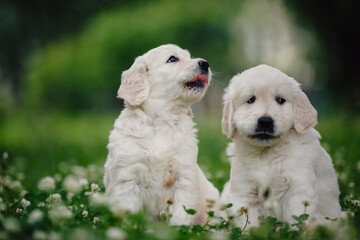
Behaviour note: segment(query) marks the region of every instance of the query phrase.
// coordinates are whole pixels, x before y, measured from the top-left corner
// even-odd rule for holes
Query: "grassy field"
[[[272,231],[278,223],[272,219],[264,220],[264,224],[258,229],[245,232],[232,226],[230,220],[218,221],[216,225],[169,227],[163,223],[154,223],[148,220],[146,214],[130,215],[123,213],[119,215],[107,207],[91,205],[92,197],[97,191],[103,192],[102,169],[107,153],[106,147],[108,135],[119,112],[91,113],[72,114],[55,112],[49,113],[38,113],[24,111],[8,113],[0,118],[0,148],[2,172],[1,177],[2,185],[0,207],[1,211],[0,218],[0,239],[34,238],[39,239],[51,239],[52,233],[58,239],[84,237],[90,239],[101,239],[105,236],[109,239],[251,239],[271,238],[276,239],[300,239],[309,237],[308,233],[302,229],[300,220],[300,227],[295,231],[282,224],[282,232]],[[351,213],[344,228],[347,238],[359,237],[359,214],[357,210],[359,203],[355,200],[360,198],[360,117],[341,113],[321,115],[316,129],[322,134],[322,143],[332,157],[337,171],[341,192],[341,203],[344,209]],[[221,190],[223,185],[228,179],[230,167],[225,154],[227,139],[221,132],[221,116],[208,117],[194,117],[197,123],[199,143],[199,164],[216,187]],[[55,207],[50,204],[49,194],[60,194],[62,204],[70,209],[71,217],[57,221],[53,215]],[[88,181],[81,190],[73,192],[66,187],[67,176],[75,176],[76,180],[84,179]],[[38,181],[46,176],[51,176],[55,183],[55,187],[47,191],[39,190]],[[317,238],[338,238],[331,231],[322,229],[310,236]],[[30,215],[39,208],[44,217],[35,224],[30,223]],[[5,224],[9,219],[17,224],[15,230]],[[30,207],[25,207],[22,197],[31,202]],[[100,189],[89,187],[93,182],[98,185]],[[45,203],[46,207],[38,207],[41,202]],[[74,196],[69,199],[69,192]],[[217,233],[214,229],[221,229]],[[21,186],[16,185],[18,180]],[[131,224],[139,226],[134,228]]]

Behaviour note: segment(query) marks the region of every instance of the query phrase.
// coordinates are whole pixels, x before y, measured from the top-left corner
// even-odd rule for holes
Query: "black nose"
[[[274,131],[274,120],[270,117],[268,116],[264,116],[260,118],[259,117],[258,122],[256,132],[267,133],[273,133]]]
[[[201,74],[207,75],[208,73],[209,66],[208,62],[204,60],[200,60],[198,63],[199,66],[201,71]]]

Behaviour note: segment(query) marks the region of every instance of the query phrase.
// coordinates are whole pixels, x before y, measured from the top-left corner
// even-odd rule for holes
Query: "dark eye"
[[[166,64],[167,63],[177,62],[179,59],[177,57],[173,56],[172,56],[167,60]]]
[[[285,103],[287,101],[285,99],[280,97],[276,97],[275,99],[277,103],[281,105]]]
[[[253,95],[251,98],[247,100],[247,103],[250,104],[254,103],[256,99],[255,95],[254,97]]]

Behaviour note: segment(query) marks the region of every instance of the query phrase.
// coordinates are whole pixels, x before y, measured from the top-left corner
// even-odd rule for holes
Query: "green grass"
[[[89,235],[91,239],[102,239],[110,226],[120,227],[130,239],[210,239],[218,237],[234,239],[303,239],[307,235],[300,229],[294,232],[283,224],[280,233],[272,230],[280,225],[273,219],[264,219],[264,224],[258,229],[249,231],[245,235],[240,229],[232,228],[230,223],[225,220],[214,228],[221,229],[225,235],[213,235],[211,225],[204,228],[197,226],[170,227],[162,223],[154,223],[149,220],[146,214],[131,215],[125,214],[120,218],[116,217],[108,208],[89,206],[90,199],[84,195],[85,190],[75,196],[72,200],[68,200],[62,182],[67,175],[78,175],[96,183],[102,188],[102,167],[106,160],[108,135],[119,112],[84,113],[74,114],[59,112],[46,113],[18,111],[2,116],[0,124],[0,157],[5,151],[10,156],[6,159],[1,157],[2,174],[6,173],[12,180],[19,179],[23,186],[29,193],[23,197],[33,203],[30,208],[24,209],[19,201],[13,202],[15,198],[22,199],[8,187],[0,191],[0,195],[9,206],[7,211],[1,211],[0,222],[10,218],[19,220],[20,228],[34,237],[35,229],[39,229],[48,234],[53,231],[59,233],[62,238],[72,237],[82,231]],[[358,230],[360,219],[355,199],[359,199],[360,187],[360,117],[348,115],[344,113],[320,115],[319,122],[316,128],[322,135],[322,143],[332,157],[339,179],[340,188],[342,193],[340,198],[343,208],[355,214],[349,220],[346,230],[349,236],[359,236]],[[193,119],[197,123],[199,143],[199,164],[206,173],[209,179],[221,190],[224,183],[228,180],[230,167],[225,152],[228,141],[222,133],[220,124],[221,116],[198,116]],[[34,203],[45,202],[49,194],[37,190],[37,183],[43,176],[52,176],[57,179],[56,186],[52,193],[60,193],[65,206],[77,206],[78,210],[72,210],[72,218],[63,222],[61,227],[55,224],[49,216],[48,212],[52,208],[41,209],[45,215],[42,227],[29,225],[26,221],[30,212],[37,208]],[[315,235],[318,239],[329,238],[337,238],[330,230],[318,229]],[[13,239],[25,236],[17,233],[4,232],[4,228],[0,226],[0,237],[4,234]],[[129,222],[143,226],[140,230],[128,227]],[[95,216],[100,217],[101,223],[97,224],[93,223]],[[82,214],[85,209],[89,211],[89,216],[85,219]],[[24,211],[20,214],[15,212],[18,208]],[[162,235],[157,231],[150,229],[157,229],[165,235]]]

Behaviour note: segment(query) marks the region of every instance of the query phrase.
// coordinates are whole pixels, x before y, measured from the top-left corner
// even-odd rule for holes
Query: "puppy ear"
[[[299,133],[302,134],[306,133],[306,132],[317,124],[317,112],[313,106],[311,104],[307,96],[299,89],[296,93],[294,99],[294,106],[293,104],[295,116],[294,125],[295,130]]]
[[[136,59],[132,66],[128,70],[123,72],[122,74],[120,87],[118,91],[118,98],[122,98],[132,105],[139,105],[143,103],[147,98],[149,94],[150,90],[150,85],[147,74],[148,67],[144,60],[143,56]]]
[[[224,103],[223,113],[222,122],[222,131],[227,137],[231,139],[235,136],[236,130],[235,124],[233,119],[234,111],[234,105],[232,100],[231,99],[227,99]]]

